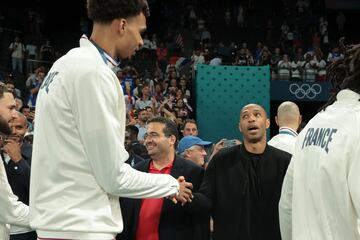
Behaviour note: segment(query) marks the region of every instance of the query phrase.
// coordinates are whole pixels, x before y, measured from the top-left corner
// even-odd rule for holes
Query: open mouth
[[[257,131],[259,128],[256,126],[250,126],[247,128],[250,133],[254,132],[258,132]]]

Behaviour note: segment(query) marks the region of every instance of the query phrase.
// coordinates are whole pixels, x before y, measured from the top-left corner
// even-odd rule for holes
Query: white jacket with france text
[[[343,90],[338,93],[336,102],[317,114],[307,125],[298,136],[294,153],[283,183],[281,198],[279,204],[280,224],[282,240],[359,240],[358,221],[360,213],[360,95],[350,90]]]

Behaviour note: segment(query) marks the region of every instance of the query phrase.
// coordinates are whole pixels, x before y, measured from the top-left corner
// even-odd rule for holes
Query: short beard
[[[0,117],[0,132],[8,136],[9,135],[13,132],[12,131],[10,127],[8,122],[1,116]]]

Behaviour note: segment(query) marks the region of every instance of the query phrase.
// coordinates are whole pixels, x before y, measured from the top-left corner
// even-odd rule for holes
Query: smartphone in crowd
[[[225,140],[224,143],[224,147],[226,148],[231,147],[236,145],[236,139],[233,139],[229,140]]]

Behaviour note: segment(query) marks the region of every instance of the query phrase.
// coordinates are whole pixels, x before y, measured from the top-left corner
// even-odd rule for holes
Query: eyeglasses
[[[144,140],[151,138],[151,139],[156,138],[160,136],[159,134],[155,132],[150,132],[152,133],[145,133],[144,136]]]

